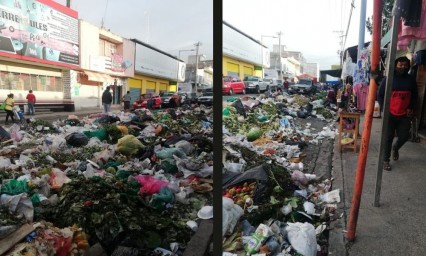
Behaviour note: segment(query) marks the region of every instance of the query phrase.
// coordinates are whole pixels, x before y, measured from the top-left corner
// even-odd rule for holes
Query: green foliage
[[[394,0],[383,0],[382,19],[382,28],[381,35],[383,36],[389,31],[391,27],[392,9],[394,4]],[[373,22],[372,18],[368,17],[366,23],[366,27],[370,34],[374,33],[373,32]]]

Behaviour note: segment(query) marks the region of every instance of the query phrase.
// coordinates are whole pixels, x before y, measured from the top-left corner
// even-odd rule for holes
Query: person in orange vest
[[[29,90],[29,92],[26,97],[28,106],[28,114],[34,115],[34,106],[36,102],[36,96],[34,95],[32,90]]]

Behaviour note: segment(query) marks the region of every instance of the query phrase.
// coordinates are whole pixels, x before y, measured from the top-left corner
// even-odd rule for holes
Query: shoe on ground
[[[392,169],[390,165],[390,162],[385,161],[383,164],[383,170],[387,171],[391,171]]]
[[[393,146],[392,149],[392,157],[394,161],[397,161],[399,158],[399,153],[395,146]]]

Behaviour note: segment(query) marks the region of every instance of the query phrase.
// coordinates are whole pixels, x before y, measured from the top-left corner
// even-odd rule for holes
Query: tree
[[[394,4],[394,0],[383,0],[382,17],[382,36],[386,34],[390,29],[391,27],[392,11]],[[372,18],[368,17],[366,23],[366,27],[370,34],[372,34],[372,30],[373,26],[372,22]]]

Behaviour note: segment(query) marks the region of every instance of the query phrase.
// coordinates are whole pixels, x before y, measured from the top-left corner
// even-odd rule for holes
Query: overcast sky
[[[315,62],[320,64],[320,70],[325,70],[329,69],[332,64],[341,64],[337,52],[341,48],[339,34],[332,31],[346,31],[348,25],[350,8],[352,0],[240,0],[223,0],[223,19],[240,30],[260,41],[261,35],[272,36],[276,36],[277,32],[282,31],[281,44],[287,46],[286,50],[295,51],[300,51],[309,62]],[[354,4],[355,8],[352,15],[345,48],[358,45],[359,31],[360,10],[361,0],[355,0]],[[278,44],[278,39],[263,37],[263,43],[271,48],[273,44]],[[367,17],[371,16],[373,9],[373,0],[367,0]],[[365,38],[365,42],[371,41],[371,37],[366,29]]]
[[[71,0],[71,8],[77,11],[80,18],[94,25],[101,27],[103,19],[103,27],[109,30],[113,33],[126,38],[136,38],[172,55],[177,56],[179,50],[195,49],[194,45],[198,40],[202,44],[199,49],[199,54],[205,54],[209,60],[213,58],[213,0],[100,0]],[[191,54],[195,54],[195,52],[181,52],[181,59],[187,62],[187,56]],[[66,0],[54,0],[62,5],[66,5]]]

